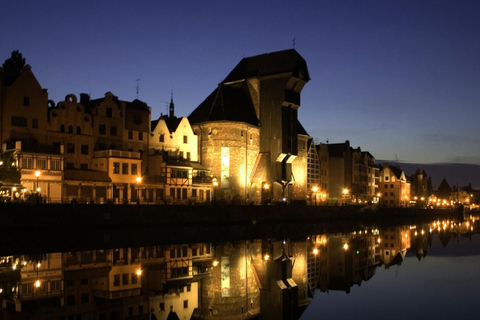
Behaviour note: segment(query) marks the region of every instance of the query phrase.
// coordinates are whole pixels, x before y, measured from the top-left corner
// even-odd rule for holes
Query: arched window
[[[73,126],[70,125],[68,129],[68,133],[71,133],[72,135],[73,131]]]
[[[76,134],[81,134],[81,127],[79,126],[77,126],[76,130]]]
[[[61,133],[65,132],[65,125],[62,124],[60,127],[60,132],[63,132]]]

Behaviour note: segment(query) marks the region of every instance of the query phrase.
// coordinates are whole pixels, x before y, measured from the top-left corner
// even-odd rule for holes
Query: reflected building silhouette
[[[122,247],[71,252],[56,252],[37,255],[21,254],[0,257],[1,319],[163,319],[299,319],[314,297],[331,290],[350,292],[351,288],[371,279],[375,274],[377,267],[383,265],[387,268],[402,263],[409,250],[420,260],[424,260],[434,237],[451,239],[470,238],[479,222],[471,218],[464,221],[437,221],[414,226],[393,226],[382,229],[364,228],[351,232],[317,234],[293,239],[254,239],[218,242],[213,244],[208,242],[136,247]]]

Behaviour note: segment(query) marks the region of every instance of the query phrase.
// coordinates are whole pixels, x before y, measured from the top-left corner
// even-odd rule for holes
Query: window
[[[60,160],[56,159],[52,159],[50,162],[51,170],[55,170],[57,171],[61,170],[61,164]]]
[[[65,125],[63,124],[61,125],[60,126],[60,132],[64,133],[65,131]]]
[[[394,185],[392,184],[390,184],[390,188],[394,188]]]
[[[138,140],[143,140],[143,132],[138,132]]]
[[[197,189],[192,189],[192,197],[197,197]]]
[[[159,138],[159,142],[164,142],[164,134],[160,134]]]
[[[127,274],[122,274],[122,285],[128,285],[129,283],[129,274],[125,273]]]
[[[112,136],[116,136],[117,134],[117,127],[115,126],[111,126],[110,129],[110,135]]]
[[[159,307],[160,311],[164,311],[165,310],[165,306],[164,302],[161,302],[159,305]]]
[[[120,172],[120,163],[118,162],[114,162],[113,165],[113,173],[115,174],[119,174]]]
[[[77,126],[76,130],[76,134],[81,134],[81,127]]]
[[[81,285],[88,285],[88,279],[81,279]]]
[[[187,160],[190,160],[191,158],[191,153],[189,152],[187,152]]]
[[[184,135],[183,138],[183,143],[186,144],[188,143],[188,136]]]
[[[384,179],[385,181],[389,181],[389,176],[385,176]]]
[[[80,165],[80,169],[84,170],[88,170],[88,164],[86,163],[81,163]]]
[[[81,145],[81,154],[88,155],[89,151],[88,153],[89,149],[88,151],[88,145]]]
[[[118,274],[114,275],[113,284],[113,286],[119,286],[120,284],[120,276],[121,275]]]
[[[131,273],[131,284],[137,284],[138,282],[138,278],[136,274],[135,273]]]
[[[122,163],[122,174],[128,174],[128,170],[129,166],[128,163]]]
[[[128,131],[128,139],[132,140],[133,138],[133,132],[132,131]]]
[[[107,107],[106,110],[106,117],[107,117],[111,118],[112,116],[112,108]]]
[[[23,105],[26,106],[30,106],[30,98],[28,96],[24,96],[23,99]]]
[[[69,169],[74,169],[74,163],[72,162],[67,162],[66,164],[66,168]]]
[[[184,308],[188,308],[188,300],[184,300],[183,304],[184,306]]]
[[[27,127],[27,118],[25,117],[20,117],[12,116],[11,119],[11,125],[14,126]]]
[[[106,133],[106,126],[104,124],[100,124],[99,127],[99,134],[105,135]]]
[[[36,128],[34,129],[38,128],[38,119],[34,118],[32,121],[32,128]]]
[[[191,292],[191,284],[188,284],[187,287],[187,292]]]
[[[144,310],[143,309],[143,305],[139,305],[139,314],[143,314]]]
[[[74,282],[73,280],[67,280],[66,282],[66,286],[69,287],[73,287],[75,283]]]
[[[182,199],[187,199],[187,190],[188,189],[184,188],[182,190]]]
[[[37,169],[41,169],[46,170],[47,168],[47,159],[37,159]]]
[[[131,164],[131,174],[133,175],[137,175],[137,164]]]
[[[89,302],[89,294],[87,293],[83,293],[85,294],[81,294],[81,303],[84,304]]]
[[[68,143],[67,146],[67,153],[73,154],[74,152],[75,154],[75,144],[71,143]]]
[[[67,305],[71,306],[74,305],[75,305],[75,295],[68,295],[67,298]]]
[[[50,284],[51,291],[61,291],[61,287],[62,281],[60,280],[53,280],[55,281],[51,281]]]

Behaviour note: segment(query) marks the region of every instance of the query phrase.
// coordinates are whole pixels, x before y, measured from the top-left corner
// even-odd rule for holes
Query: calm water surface
[[[353,223],[312,225],[249,225],[181,227],[170,226],[143,229],[117,228],[105,230],[52,230],[8,231],[0,234],[0,281],[1,319],[111,320],[124,319],[282,319],[286,320],[403,318],[426,319],[477,319],[480,312],[480,238],[478,217],[469,216],[463,220],[431,220],[406,224],[384,223],[380,226],[369,226]]]
[[[480,312],[479,296],[480,292],[480,234],[459,235],[454,233],[446,238],[444,233],[435,233],[424,257],[419,257],[409,249],[405,258],[400,264],[387,267],[383,265],[378,267],[374,276],[367,281],[362,282],[360,286],[354,285],[348,294],[344,291],[336,290],[330,290],[326,292],[316,291],[314,299],[301,317],[302,320],[319,319],[367,319],[383,317],[390,319],[403,319],[407,318],[422,319],[478,319]]]

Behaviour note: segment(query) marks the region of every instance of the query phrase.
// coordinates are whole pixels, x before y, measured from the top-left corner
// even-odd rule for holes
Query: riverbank
[[[437,216],[448,217],[458,217],[459,210],[443,209],[392,208],[370,208],[355,206],[216,206],[132,205],[91,205],[69,204],[43,204],[39,205],[21,204],[0,204],[0,219],[2,227],[12,230],[39,228],[48,229],[65,228],[80,229],[127,227],[136,227],[206,225],[247,224],[329,222],[349,220],[367,223],[378,222],[385,220],[394,220]]]

